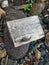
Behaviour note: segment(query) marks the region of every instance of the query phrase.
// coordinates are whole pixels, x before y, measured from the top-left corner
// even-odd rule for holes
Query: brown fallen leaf
[[[0,43],[3,42],[3,38],[1,36],[0,39]]]
[[[38,59],[42,58],[41,57],[41,52],[40,51],[36,49],[35,52],[35,57]]]
[[[6,50],[7,49],[2,49],[4,50],[0,50],[0,58],[2,58],[6,56],[7,55]]]
[[[1,15],[6,14],[6,12],[2,9],[0,7],[0,17],[1,19]]]

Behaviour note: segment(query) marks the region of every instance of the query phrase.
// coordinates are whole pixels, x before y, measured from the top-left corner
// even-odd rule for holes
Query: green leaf
[[[29,3],[30,1],[31,0],[26,0],[26,3]]]
[[[32,6],[34,2],[34,0],[26,0],[26,4],[27,3],[24,7],[24,11],[29,11]]]

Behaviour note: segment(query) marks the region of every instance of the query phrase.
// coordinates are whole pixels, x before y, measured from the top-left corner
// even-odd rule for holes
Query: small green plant
[[[24,11],[30,11],[30,9],[32,6],[35,0],[26,0],[26,5],[24,7]]]

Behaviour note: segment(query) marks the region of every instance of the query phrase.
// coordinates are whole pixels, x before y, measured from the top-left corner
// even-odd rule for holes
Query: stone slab
[[[7,26],[9,30],[10,35],[13,41],[14,46],[16,47],[21,46],[25,44],[27,44],[33,41],[40,39],[44,37],[44,33],[42,27],[40,23],[39,17],[37,16],[30,16],[32,17],[28,17],[16,20],[9,21],[7,22]]]

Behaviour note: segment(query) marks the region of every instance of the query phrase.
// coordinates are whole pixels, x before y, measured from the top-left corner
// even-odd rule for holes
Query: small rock
[[[0,43],[0,48],[4,49],[4,43]]]
[[[46,61],[44,62],[49,62],[49,56],[47,54],[44,59]]]
[[[31,60],[27,57],[25,57],[26,62],[27,61],[29,61]]]
[[[45,42],[46,46],[49,46],[49,32],[48,32],[45,37]]]
[[[47,13],[44,17],[45,17],[49,16]]]

